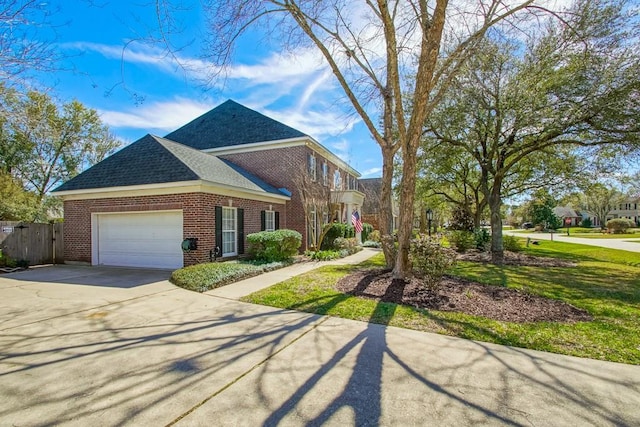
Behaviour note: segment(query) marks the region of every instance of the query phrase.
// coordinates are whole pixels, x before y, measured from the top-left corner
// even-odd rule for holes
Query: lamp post
[[[428,232],[429,238],[431,235],[431,224],[433,217],[433,212],[429,207],[426,211],[426,215],[428,224]]]

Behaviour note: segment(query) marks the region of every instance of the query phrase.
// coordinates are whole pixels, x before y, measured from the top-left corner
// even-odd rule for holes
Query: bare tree
[[[27,73],[34,71],[51,70],[58,59],[59,55],[52,40],[52,26],[50,19],[53,12],[49,3],[36,0],[0,0],[0,79],[16,83],[23,82]]]
[[[523,0],[508,4],[500,0],[455,1],[437,0],[433,3],[422,0],[367,0],[359,2],[340,0],[316,0],[312,1],[280,0],[261,1],[250,0],[206,1],[204,6],[209,16],[210,40],[207,46],[209,58],[214,61],[216,73],[231,62],[236,41],[249,29],[257,25],[264,25],[268,33],[275,33],[289,51],[310,46],[323,57],[330,68],[352,107],[361,118],[383,153],[383,184],[381,194],[381,232],[390,235],[392,224],[391,199],[394,157],[398,152],[403,159],[399,190],[398,256],[387,250],[385,256],[389,266],[394,265],[394,278],[405,278],[409,273],[409,245],[412,229],[416,179],[416,156],[425,120],[438,104],[447,88],[447,83],[476,48],[477,44],[491,27],[508,19],[515,19],[517,14],[533,5],[534,0]],[[159,13],[167,14],[167,0],[157,0]]]
[[[327,226],[333,219],[334,208],[338,205],[343,193],[342,188],[331,188],[330,182],[324,182],[320,179],[315,178],[309,172],[306,167],[302,166],[293,174],[293,182],[301,201],[305,215],[307,226],[314,223],[314,226],[308,229],[313,246],[318,250],[321,246],[324,238],[329,229]]]

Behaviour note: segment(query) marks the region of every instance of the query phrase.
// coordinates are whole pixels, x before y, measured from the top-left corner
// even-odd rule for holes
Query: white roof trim
[[[215,148],[202,150],[204,152],[216,155],[220,155],[241,153],[264,150],[299,146],[304,145],[308,146],[316,152],[329,160],[338,166],[342,170],[346,171],[358,178],[362,175],[347,163],[341,159],[313,138],[309,136],[303,137],[299,137],[277,140],[237,145],[226,147]]]
[[[60,196],[64,200],[79,200],[124,197],[176,194],[199,192],[242,198],[251,200],[272,202],[282,204],[291,199],[290,197],[271,193],[264,191],[251,190],[200,180],[167,183],[112,187],[63,191],[52,193],[56,196]]]

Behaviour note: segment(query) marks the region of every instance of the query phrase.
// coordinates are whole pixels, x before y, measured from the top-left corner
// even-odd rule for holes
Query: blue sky
[[[278,43],[255,31],[240,40],[233,62],[224,79],[208,80],[213,65],[204,60],[206,23],[198,1],[182,3],[187,7],[175,16],[182,31],[173,33],[171,39],[177,49],[170,56],[157,45],[145,42],[149,34],[157,34],[158,28],[154,1],[91,0],[61,1],[52,20],[55,24],[56,42],[65,59],[59,71],[37,77],[43,84],[53,86],[53,94],[63,101],[76,99],[99,112],[104,122],[127,144],[149,133],[163,136],[228,99],[232,99],[310,135],[360,171],[364,178],[381,176],[381,157],[379,149],[362,122],[351,110],[330,71],[315,51],[298,49],[295,54],[280,51]]]

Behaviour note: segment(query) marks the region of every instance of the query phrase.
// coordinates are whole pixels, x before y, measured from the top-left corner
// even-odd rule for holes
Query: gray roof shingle
[[[282,192],[234,164],[230,162],[166,139],[150,135],[146,136],[126,147],[58,187],[54,192],[91,189],[200,180],[251,191],[268,193],[283,196]]]
[[[166,138],[196,149],[201,150],[285,139],[308,136],[297,130],[231,100],[228,100],[222,104],[167,135]]]

